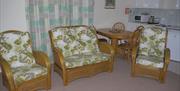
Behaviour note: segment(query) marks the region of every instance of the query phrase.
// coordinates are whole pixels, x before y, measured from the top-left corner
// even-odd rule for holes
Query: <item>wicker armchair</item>
[[[1,32],[0,35],[0,63],[2,68],[2,72],[3,84],[9,91],[30,91],[40,89],[50,89],[51,87],[51,72],[50,63],[48,59],[47,55],[42,52],[36,51],[32,51],[32,45],[28,32],[23,32],[15,30],[7,30],[9,31]]]
[[[53,29],[49,31],[50,39],[51,39],[51,43],[54,54],[55,61],[54,66],[55,71],[60,74],[64,82],[64,85],[68,85],[69,82],[76,79],[93,75],[97,73],[106,71],[111,72],[112,72],[113,68],[113,63],[114,51],[112,47],[109,44],[105,43],[99,42],[99,47],[98,45],[96,33],[96,31],[92,30],[87,26],[83,25],[78,25],[80,26],[70,26],[58,27]]]
[[[160,27],[155,26],[145,27],[141,34],[139,44],[135,45],[132,50],[132,76],[138,75],[141,76],[149,76],[155,79],[160,80],[161,83],[163,83],[165,79],[166,74],[169,62],[170,62],[170,51],[167,47],[166,49],[167,37],[167,30],[161,27]]]

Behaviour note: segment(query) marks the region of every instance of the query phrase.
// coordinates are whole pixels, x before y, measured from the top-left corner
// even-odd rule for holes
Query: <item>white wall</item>
[[[28,30],[27,23],[25,15],[25,0],[0,0],[0,31],[2,31],[12,29],[16,29],[24,31]],[[104,9],[105,1],[106,0],[93,0],[95,1],[95,5],[94,10],[95,8],[94,15],[94,24],[97,28],[102,27],[111,27],[114,23],[119,21],[123,22],[127,27],[128,25],[128,15],[126,15],[124,14],[125,10],[125,8],[134,7],[135,3],[135,0],[116,0],[116,5],[115,9]]]
[[[116,2],[115,9],[104,9],[105,4],[105,0],[93,0],[95,1],[94,14],[94,23],[95,27],[99,28],[108,27],[112,27],[112,26],[114,23],[119,21],[124,23],[127,28],[128,26],[128,15],[125,15],[125,8],[129,8],[134,7],[135,3],[135,0],[116,0]]]
[[[24,31],[27,31],[27,24],[25,14],[26,16],[25,11],[25,0],[0,0],[0,31],[3,31],[12,29]]]

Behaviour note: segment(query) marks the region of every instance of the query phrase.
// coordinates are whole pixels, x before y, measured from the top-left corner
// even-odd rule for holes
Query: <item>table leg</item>
[[[111,39],[111,44],[114,49],[115,53],[117,53],[117,49],[118,41],[117,39]]]

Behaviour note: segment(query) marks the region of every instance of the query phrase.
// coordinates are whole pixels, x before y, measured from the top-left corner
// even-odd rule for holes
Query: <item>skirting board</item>
[[[172,60],[171,61],[169,65],[168,70],[179,75],[180,75],[180,61],[176,61]]]

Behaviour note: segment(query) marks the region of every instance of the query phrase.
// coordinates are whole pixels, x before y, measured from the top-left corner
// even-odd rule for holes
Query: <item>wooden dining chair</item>
[[[104,38],[98,38],[98,36],[97,37],[98,38],[98,42],[108,43],[108,40]],[[93,30],[96,31],[96,29],[94,25],[91,25],[90,28],[91,29]],[[98,35],[96,34],[96,35]]]
[[[120,32],[125,31],[125,26],[122,22],[119,22],[115,23],[112,27],[112,31]]]
[[[122,44],[118,45],[118,49],[120,52],[122,56],[123,57],[127,58],[129,61],[127,62],[131,61],[131,54],[133,46],[136,45],[137,41],[139,41],[139,37],[142,30],[143,29],[145,28],[142,26],[140,26],[136,28],[136,29],[131,36],[131,37],[128,38],[126,42],[125,40],[125,43],[120,43]]]

